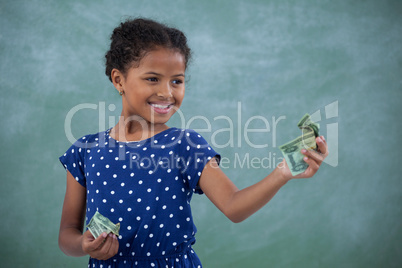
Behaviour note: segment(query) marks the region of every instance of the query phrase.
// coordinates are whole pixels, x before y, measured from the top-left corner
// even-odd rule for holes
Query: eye
[[[183,83],[183,80],[179,79],[175,79],[177,80],[173,80],[172,83],[178,85]]]
[[[149,77],[151,78],[146,78],[147,81],[152,82],[157,82],[158,80],[158,78],[154,77]]]

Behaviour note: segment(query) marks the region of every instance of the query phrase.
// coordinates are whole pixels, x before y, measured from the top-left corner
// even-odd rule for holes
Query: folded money
[[[112,233],[118,236],[119,234],[120,227],[120,223],[114,224],[106,217],[102,215],[97,211],[91,219],[87,227],[95,238],[96,238],[104,232],[109,233],[107,234]]]
[[[285,144],[280,146],[279,148],[284,156],[286,161],[293,176],[295,176],[303,172],[307,169],[308,165],[303,159],[304,155],[300,152],[303,148],[307,150],[316,150],[317,148],[315,138],[319,136],[319,129],[320,127],[318,123],[314,123],[311,119],[310,114],[305,114],[302,118],[297,125],[302,131],[302,135],[295,139]]]

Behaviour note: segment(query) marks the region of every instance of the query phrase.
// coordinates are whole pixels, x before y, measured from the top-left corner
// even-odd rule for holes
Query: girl
[[[73,256],[90,255],[89,267],[201,267],[201,262],[191,247],[195,242],[196,228],[191,214],[190,203],[193,192],[204,193],[232,222],[241,222],[265,205],[292,177],[285,160],[270,174],[259,182],[241,191],[230,181],[218,166],[220,157],[197,132],[186,129],[169,128],[166,123],[182,104],[185,90],[185,71],[190,58],[190,54],[185,35],[179,30],[145,19],[136,19],[124,22],[112,32],[110,49],[106,55],[106,74],[122,98],[122,111],[118,124],[112,128],[96,134],[85,136],[75,142],[60,159],[67,171],[67,185],[59,233],[59,246],[65,254]],[[84,232],[84,217],[88,221],[97,211],[121,226],[119,236],[104,233],[95,239],[88,230]],[[319,136],[316,140],[320,153],[302,150],[309,168],[297,178],[313,176],[328,153],[325,139]]]

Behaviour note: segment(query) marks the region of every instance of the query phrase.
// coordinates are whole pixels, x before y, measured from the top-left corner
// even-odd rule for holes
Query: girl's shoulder
[[[173,128],[169,128],[168,131],[170,131],[172,133],[184,135],[188,136],[193,135],[202,136],[199,133],[192,129],[183,128],[179,128],[171,127]]]
[[[178,128],[172,127],[161,132],[150,138],[148,142],[157,144],[158,146],[162,146],[162,148],[169,146],[177,146],[181,147],[185,146],[196,147],[200,148],[201,145],[205,146],[207,143],[205,139],[198,133],[195,130],[191,129]]]
[[[168,130],[170,135],[176,138],[188,140],[192,140],[203,139],[203,138],[199,133],[192,129],[176,128],[171,128],[169,129]]]
[[[89,148],[97,144],[102,141],[104,141],[105,142],[107,138],[107,135],[106,135],[110,129],[107,129],[109,130],[98,132],[99,133],[87,134],[85,135],[76,140],[73,145],[76,147],[81,148]]]
[[[196,131],[192,129],[184,129],[176,128],[172,130],[172,139],[176,139],[180,145],[185,146],[188,150],[193,147],[198,149],[203,148],[207,148],[210,150],[211,148],[209,144],[204,138],[203,136]]]

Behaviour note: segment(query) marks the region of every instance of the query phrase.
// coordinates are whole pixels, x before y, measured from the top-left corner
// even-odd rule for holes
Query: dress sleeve
[[[86,145],[85,136],[75,142],[59,159],[64,168],[71,173],[78,183],[79,182],[82,186],[86,187],[85,164]]]
[[[196,132],[192,130],[186,130],[183,141],[181,149],[184,163],[184,167],[182,171],[184,178],[187,182],[189,186],[194,192],[199,194],[203,194],[202,189],[198,187],[198,182],[205,166],[214,156],[219,164],[220,156],[208,143],[201,135]]]

